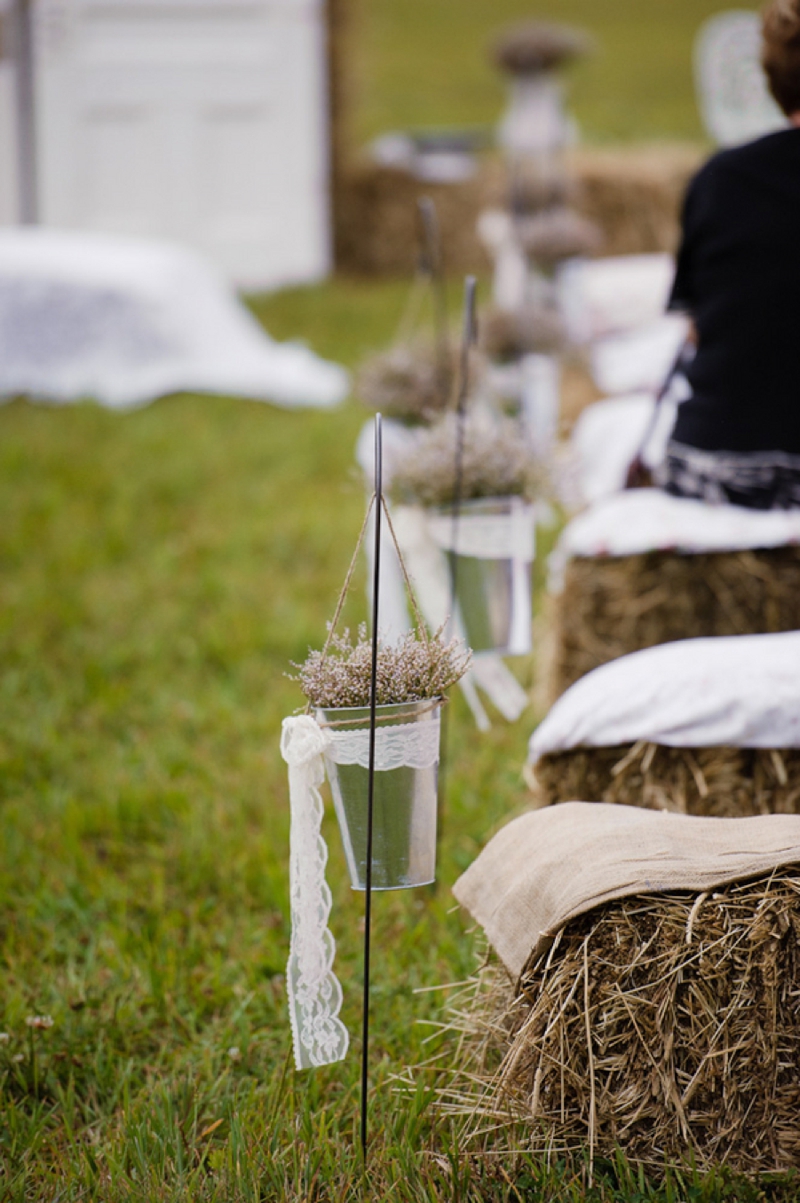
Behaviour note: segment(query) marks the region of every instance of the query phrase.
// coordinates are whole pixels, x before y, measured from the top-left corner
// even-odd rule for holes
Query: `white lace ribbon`
[[[341,986],[332,969],[336,943],[327,926],[332,900],[325,878],[327,847],[321,832],[323,804],[319,789],[325,778],[324,757],[330,743],[330,735],[309,715],[285,718],[282,725],[281,752],[288,766],[291,811],[290,858],[290,892],[292,923],[290,954],[287,969],[287,990],[296,1068],[306,1069],[343,1060],[348,1048],[350,1035],[338,1016],[342,1001]]]
[[[526,562],[532,561],[534,552],[534,508],[521,500],[512,499],[506,513],[470,513],[468,503],[459,515],[456,534],[456,547],[459,555],[484,559],[517,559]],[[437,545],[445,551],[453,550],[453,515],[429,511],[427,516],[430,533]]]
[[[430,768],[438,762],[440,751],[440,711],[438,703],[434,712],[425,716],[428,721],[389,725],[376,725],[375,748],[375,771],[391,771],[404,766],[420,770]],[[330,735],[330,742],[325,752],[326,758],[338,765],[357,765],[365,769],[369,769],[369,727],[350,728],[326,728]]]

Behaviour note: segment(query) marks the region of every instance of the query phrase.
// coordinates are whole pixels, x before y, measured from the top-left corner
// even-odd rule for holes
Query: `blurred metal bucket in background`
[[[439,509],[430,519],[433,536],[447,555],[451,581],[455,586],[456,613],[465,639],[475,654],[524,655],[532,650],[532,593],[531,572],[534,544],[534,509],[520,497],[471,500],[460,507],[456,532],[451,511]]]
[[[377,707],[376,746],[376,770],[374,780],[372,890],[408,889],[435,881],[440,705],[437,699]],[[369,707],[357,708],[319,709],[316,717],[321,726],[329,727],[335,741],[330,755],[326,755],[326,766],[353,889],[366,889],[366,856],[367,848]],[[350,740],[351,749],[343,754],[344,740]],[[400,727],[412,727],[416,730],[398,733]],[[342,755],[357,762],[341,763]],[[411,763],[398,763],[407,754]],[[358,753],[352,751],[356,741]]]

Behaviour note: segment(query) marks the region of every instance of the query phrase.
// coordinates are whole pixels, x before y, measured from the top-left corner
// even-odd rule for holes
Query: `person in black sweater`
[[[682,240],[669,308],[685,311],[692,317],[697,350],[686,372],[692,394],[679,408],[665,461],[656,478],[658,484],[672,494],[763,509],[800,507],[800,0],[774,0],[763,13],[763,63],[771,90],[790,122],[788,127],[747,144],[716,154],[690,183],[684,206]]]

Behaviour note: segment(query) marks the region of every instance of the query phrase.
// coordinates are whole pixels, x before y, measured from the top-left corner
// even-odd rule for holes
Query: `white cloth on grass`
[[[644,741],[674,747],[800,748],[800,631],[783,633],[701,638],[666,643],[615,659],[583,676],[562,695],[530,738],[529,758],[532,763],[545,754],[581,747],[609,747]]]
[[[184,391],[240,396],[287,406],[329,407],[340,403],[348,393],[349,379],[343,367],[324,361],[302,344],[275,343],[207,263],[197,253],[171,243],[96,233],[36,228],[0,229],[0,400],[18,394],[61,404],[89,397],[107,407],[121,410],[144,405],[165,394]]]
[[[800,863],[800,816],[775,815],[740,818],[711,818],[668,813],[610,804],[569,802],[525,814],[505,825],[453,887],[454,895],[480,925],[510,974],[518,978],[530,957],[543,950],[569,920],[613,899],[681,890],[699,893]]]

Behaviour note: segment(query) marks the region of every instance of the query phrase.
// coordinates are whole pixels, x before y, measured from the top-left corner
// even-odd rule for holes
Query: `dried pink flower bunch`
[[[563,318],[555,308],[538,305],[527,305],[514,312],[498,309],[491,309],[481,316],[479,325],[482,349],[490,359],[509,361],[529,353],[552,354],[563,350],[566,340],[566,330]]]
[[[426,640],[413,630],[392,644],[378,644],[376,704],[388,705],[440,697],[464,675],[471,662],[471,653],[458,638],[445,642],[442,628]],[[332,636],[326,653],[312,649],[303,665],[294,665],[300,670],[295,678],[312,705],[323,708],[364,707],[370,704],[372,647],[365,624],[360,624],[355,641],[348,630]]]
[[[578,194],[578,184],[564,173],[563,168],[549,167],[538,167],[535,172],[523,165],[517,168],[509,190],[508,207],[517,217],[535,214],[545,210],[564,207],[574,201]]]
[[[534,463],[531,452],[519,423],[512,420],[473,412],[465,420],[461,464],[459,497],[462,502],[485,497],[536,496],[542,471]],[[393,470],[390,488],[396,501],[427,506],[445,506],[454,503],[456,488],[456,454],[457,422],[452,413],[420,435],[403,459],[399,459]]]
[[[450,406],[457,372],[458,353],[456,347],[438,348],[432,340],[418,340],[400,345],[373,356],[364,362],[358,374],[356,385],[357,394],[366,405],[388,417],[409,424],[427,424],[435,419]],[[473,356],[470,366],[471,383],[475,382],[481,372],[478,356]]]
[[[596,224],[568,208],[558,208],[522,219],[518,224],[519,237],[524,249],[542,268],[554,268],[560,261],[579,256],[586,256],[596,253],[602,244],[602,233]]]

